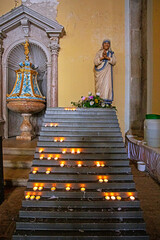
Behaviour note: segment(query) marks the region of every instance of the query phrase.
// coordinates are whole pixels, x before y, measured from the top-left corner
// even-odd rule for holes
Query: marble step
[[[76,136],[70,137],[72,136],[66,136],[68,137],[63,137],[64,141],[67,142],[79,142],[86,143],[84,142],[97,143],[99,142],[104,143],[121,143],[125,144],[123,142],[123,138],[119,136],[120,137],[114,136],[116,137],[111,136],[113,137],[98,136],[94,137],[90,136],[86,137],[80,136]],[[39,136],[39,140],[38,143],[42,141],[52,142],[53,141],[55,137],[49,136]],[[59,139],[60,139],[60,137],[56,138]]]
[[[147,236],[145,231],[143,230],[136,230],[132,231],[128,230],[122,231],[119,230],[115,231],[108,230],[100,231],[94,231],[93,229],[90,231],[84,231],[80,229],[77,231],[68,231],[70,232],[64,231],[44,231],[39,230],[37,231],[29,231],[29,230],[24,232],[23,230],[17,231],[16,230],[16,235],[13,236],[13,240],[22,240],[25,233],[25,240],[74,240],[123,240],[149,240],[149,236]]]
[[[16,225],[16,229],[19,230],[46,230],[50,231],[51,230],[67,230],[65,231],[83,229],[84,231],[86,230],[90,230],[94,228],[94,230],[117,230],[115,229],[124,230],[145,230],[146,225],[142,219],[126,219],[120,220],[116,219],[112,219],[112,221],[108,219],[101,220],[97,219],[92,220],[94,219],[87,220],[89,219],[82,219],[84,220],[79,219],[75,220],[75,219],[71,220],[67,219],[67,222],[65,219],[64,221],[59,219],[59,221],[58,222],[50,219],[45,219],[44,223],[38,220],[40,219],[35,219],[34,222],[30,222],[30,220],[28,219],[21,218],[19,222],[17,220]]]
[[[103,151],[101,152],[99,151],[98,153],[94,152],[95,153],[90,152],[88,153],[72,154],[71,153],[61,154],[62,153],[58,150],[53,151],[52,149],[48,149],[46,150],[42,154],[38,153],[35,153],[34,158],[39,159],[40,156],[43,155],[44,155],[44,158],[46,158],[50,156],[51,154],[51,159],[55,157],[55,156],[59,156],[59,159],[65,160],[69,159],[67,160],[89,160],[89,159],[94,161],[95,160],[99,161],[102,160],[107,160],[112,159],[116,160],[117,159],[121,160],[128,159],[128,157],[126,153],[124,152],[121,153],[117,152],[117,153],[113,151],[114,152],[107,153]],[[49,159],[48,161],[50,161]]]
[[[92,128],[119,128],[119,124],[118,123],[114,123],[111,121],[108,123],[100,122],[102,123],[97,122],[99,123],[89,122],[76,122],[78,121],[71,122],[67,121],[63,122],[57,121],[58,125],[58,127],[68,127],[66,128],[72,127],[72,128],[74,127],[81,128],[81,127],[89,129]],[[46,127],[48,129],[52,129],[56,128],[54,126],[50,128],[50,124],[51,125],[55,123],[55,121],[53,118],[52,122],[48,123],[50,122],[44,122],[42,123],[42,127]]]
[[[62,167],[60,167],[60,163],[57,161],[55,161],[55,165],[51,164],[51,163],[47,165],[46,166],[46,161],[43,161],[43,165],[41,162],[34,160],[33,163],[31,170],[33,171],[33,170],[37,169],[37,172],[42,172],[42,173],[46,172],[46,171],[49,166],[50,171],[55,173],[56,174],[64,174],[62,173],[69,174],[93,174],[101,174],[124,173],[129,174],[131,173],[131,169],[129,165],[129,161],[118,161],[120,160],[114,161],[112,160],[107,162],[107,166],[103,167],[99,167],[95,166],[91,161],[90,165],[92,164],[93,166],[89,166],[89,163],[85,165],[83,162],[83,167],[81,167],[81,169],[77,166],[78,164],[78,162],[68,161],[68,164],[66,168]]]
[[[54,160],[40,160],[34,159],[33,161],[32,170],[36,168],[34,167],[38,167],[38,170],[44,170],[40,168],[43,167],[48,167],[52,170],[51,171],[57,172],[64,172],[64,171],[68,172],[68,173],[77,171],[78,172],[87,171],[87,169],[89,173],[91,171],[97,172],[102,170],[99,169],[104,169],[103,172],[106,169],[117,167],[129,167],[129,160],[125,160],[121,159],[120,161],[119,159],[103,160],[99,161],[101,160],[93,161],[92,159],[84,160],[80,159],[74,160],[76,159],[70,160],[66,159],[64,162],[64,160],[60,161]],[[81,169],[77,167],[79,162],[82,164],[83,168]],[[61,162],[63,162],[66,167],[66,168],[60,166]],[[97,165],[98,162],[98,167]]]
[[[49,117],[51,116],[46,115],[43,120],[43,123],[47,124],[55,122],[53,123],[68,123],[87,124],[93,123],[94,124],[107,124],[111,123],[118,124],[118,119],[115,117],[100,118],[96,118],[90,117],[89,116],[86,118],[80,118],[76,117],[76,119],[74,118],[71,117],[73,116],[68,116],[68,119],[65,115],[62,117],[57,118],[55,115],[54,118]]]
[[[119,134],[120,130],[117,126],[116,128],[111,127],[113,128],[107,127],[89,127],[91,128],[83,126],[79,127],[81,126],[76,127],[66,126],[67,127],[63,126],[62,127],[59,123],[58,127],[43,127],[42,125],[41,130],[41,132],[51,132],[49,133],[56,132],[66,132],[70,131],[71,132],[75,132],[73,131],[79,132],[79,131],[83,133],[83,132],[90,133],[94,132],[98,133],[102,132],[105,133],[109,133],[112,132],[110,133],[118,132]]]
[[[37,147],[55,147],[62,148],[60,147],[75,148],[85,148],[90,147],[99,148],[124,148],[125,146],[123,142],[93,142],[87,141],[85,142],[81,141],[72,142],[64,140],[62,141],[64,142],[59,142],[60,138],[52,138],[52,141],[41,141],[39,140],[38,144],[37,142]],[[58,142],[55,142],[56,141]]]
[[[49,208],[50,207],[54,208],[55,207],[59,207],[64,208],[64,207],[88,209],[92,208],[92,209],[96,208],[94,209],[116,208],[138,208],[140,207],[140,203],[138,200],[132,201],[125,201],[127,200],[121,201],[115,201],[97,200],[93,200],[93,201],[90,199],[85,200],[81,199],[75,200],[73,202],[73,199],[68,200],[66,199],[53,199],[43,198],[38,201],[36,200],[23,200],[22,203],[22,207],[35,207],[33,208],[45,207]]]
[[[47,131],[40,131],[40,136],[45,136],[50,137],[48,136],[57,137],[94,137],[92,138],[97,137],[101,137],[99,136],[106,137],[122,137],[122,135],[120,131],[114,132],[104,131],[106,132],[102,131],[97,132],[91,131],[67,131],[67,128],[66,131],[56,131],[58,132],[51,131],[53,132]]]
[[[73,174],[72,173],[68,174],[65,174],[65,172],[60,174],[53,172],[49,174],[45,174],[45,172],[40,172],[40,171],[36,174],[34,174],[30,175],[30,180],[34,179],[38,179],[41,180],[38,178],[42,177],[42,181],[44,179],[45,181],[49,180],[50,181],[55,181],[59,182],[63,181],[82,182],[80,181],[88,182],[92,181],[96,183],[101,178],[107,178],[109,183],[112,181],[124,181],[124,180],[128,181],[133,180],[133,176],[134,175],[125,173],[117,174],[113,173],[100,175],[96,173],[88,174],[87,173],[85,174],[81,172]],[[104,182],[103,181],[102,186],[104,185]],[[44,178],[45,176],[45,180]]]
[[[60,155],[70,154],[71,156],[75,155],[76,156],[78,155],[80,159],[81,155],[88,154],[107,154],[123,154],[123,153],[127,155],[126,152],[126,148],[124,147],[116,147],[118,148],[110,147],[90,147],[86,145],[84,148],[80,148],[80,147],[74,149],[70,146],[67,148],[51,146],[37,146],[35,154],[36,153],[40,154],[39,153],[39,151],[43,151],[41,153],[46,154],[50,153],[51,154],[62,154]],[[63,152],[64,149],[66,152],[65,154],[61,153]],[[73,149],[75,152],[74,154],[70,153],[72,152]],[[81,153],[76,153],[77,150],[81,151],[79,152]]]

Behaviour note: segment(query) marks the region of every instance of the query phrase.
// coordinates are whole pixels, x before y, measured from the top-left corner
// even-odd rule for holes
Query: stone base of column
[[[23,121],[20,128],[21,132],[21,135],[16,137],[16,140],[22,140],[31,141],[34,137],[33,133],[32,135],[32,130],[33,130],[32,126],[30,122],[30,118],[32,114],[27,114],[29,113],[24,114],[24,113],[22,114],[23,120]]]

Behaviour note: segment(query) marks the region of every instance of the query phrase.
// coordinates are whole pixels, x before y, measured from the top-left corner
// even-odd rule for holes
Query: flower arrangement
[[[112,106],[113,105],[107,103],[100,97],[100,93],[96,93],[96,95],[94,95],[90,92],[89,92],[87,97],[83,96],[80,98],[82,99],[77,102],[71,102],[72,105],[80,108],[84,107],[91,108],[91,107],[94,108],[96,107],[101,108],[112,108],[116,109],[116,107]]]

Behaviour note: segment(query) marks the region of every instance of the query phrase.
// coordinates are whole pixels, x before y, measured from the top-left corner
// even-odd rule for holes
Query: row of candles
[[[45,127],[58,127],[58,123],[47,123],[46,122]]]
[[[81,152],[81,150],[79,149],[72,148],[70,151],[71,154],[80,154]],[[62,149],[62,154],[65,154],[70,152],[66,152],[69,150],[65,149]],[[43,153],[44,151],[44,149],[39,149],[39,153]]]
[[[104,167],[105,166],[104,163],[97,162],[95,166],[100,167]],[[60,162],[60,165],[58,166],[63,167],[65,166],[65,162]],[[32,170],[33,175],[34,174],[38,173],[38,170],[34,169],[35,170]],[[81,162],[77,164],[77,167],[82,167],[83,166]],[[51,171],[50,170],[46,170],[46,174],[50,174]],[[58,159],[57,158],[57,160],[58,160]]]
[[[122,197],[118,195],[118,196],[111,195],[111,196],[108,195],[104,197],[106,201],[107,200],[111,200],[115,201],[116,200],[121,201],[122,199]],[[37,195],[38,196],[34,195],[27,194],[25,197],[26,201],[27,200],[31,199],[29,200],[35,200],[33,199],[37,200],[40,200],[41,196]],[[136,199],[132,194],[128,199],[132,201],[134,201]],[[55,191],[55,190],[54,188],[56,187],[53,187],[52,186],[51,191]],[[81,188],[81,191],[84,192],[85,190],[85,188]],[[68,188],[68,190],[66,189],[68,192],[70,189],[70,187],[66,187]]]

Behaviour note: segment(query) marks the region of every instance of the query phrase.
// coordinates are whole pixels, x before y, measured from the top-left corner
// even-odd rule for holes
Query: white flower
[[[92,92],[88,92],[88,96],[92,95]]]
[[[94,103],[94,101],[90,101],[90,102],[91,107]]]
[[[104,107],[105,107],[105,103],[102,103],[101,106]]]
[[[100,93],[97,92],[96,95],[99,96],[100,96]]]

